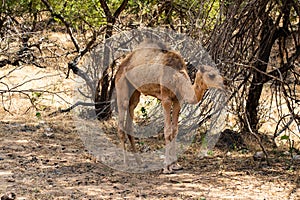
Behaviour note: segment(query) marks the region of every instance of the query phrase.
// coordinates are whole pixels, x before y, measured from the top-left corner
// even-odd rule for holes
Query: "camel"
[[[138,105],[141,93],[145,95],[149,95],[158,98],[161,102],[163,108],[164,120],[164,137],[166,146],[163,173],[171,173],[175,170],[181,168],[176,162],[177,160],[175,146],[176,137],[178,132],[178,119],[182,103],[196,104],[201,100],[206,90],[211,87],[223,89],[223,78],[219,74],[217,70],[212,67],[203,65],[196,73],[194,84],[192,84],[187,72],[186,64],[180,54],[172,50],[162,43],[147,40],[143,42],[124,59],[119,66],[116,75],[115,82],[117,98],[118,116],[118,136],[120,140],[124,155],[124,164],[128,165],[128,160],[125,147],[125,140],[127,135],[134,153],[136,155],[136,150],[134,138],[131,134],[132,130],[134,115],[134,108]],[[141,159],[136,156],[136,162],[141,165]]]

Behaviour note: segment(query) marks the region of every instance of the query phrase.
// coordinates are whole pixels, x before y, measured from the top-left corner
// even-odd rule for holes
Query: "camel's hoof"
[[[176,171],[184,169],[183,168],[183,167],[177,163],[173,163],[175,164],[171,164],[169,168],[171,168],[171,169]]]
[[[165,174],[171,174],[175,172],[173,170],[168,168],[169,167],[165,167],[165,169],[164,167],[162,173]]]
[[[170,164],[169,166],[163,168],[163,174],[171,174],[175,172],[176,171],[181,170],[184,168],[177,163],[172,163],[174,164]]]

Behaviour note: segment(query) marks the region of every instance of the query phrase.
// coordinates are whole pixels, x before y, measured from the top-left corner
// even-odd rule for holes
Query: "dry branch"
[[[62,14],[58,13],[55,12],[50,4],[47,0],[42,0],[42,1],[45,5],[53,17],[57,17],[65,26],[70,37],[76,49],[77,55],[73,60],[68,63],[68,69],[66,74],[66,78],[69,78],[69,74],[71,70],[75,74],[85,80],[91,91],[95,91],[94,83],[87,73],[77,67],[78,64],[81,59],[87,52],[91,50],[91,49],[95,43],[97,38],[97,34],[94,30],[93,33],[92,37],[88,43],[86,45],[84,49],[81,49],[81,48],[76,38],[73,33],[71,25],[65,18]],[[103,31],[103,27],[102,29],[101,27],[100,32]]]
[[[56,17],[64,24],[67,29],[67,31],[75,47],[77,52],[80,52],[80,47],[76,38],[74,37],[72,29],[70,23],[66,21],[62,14],[58,13],[55,12],[50,4],[47,0],[41,0],[47,8],[53,17]]]

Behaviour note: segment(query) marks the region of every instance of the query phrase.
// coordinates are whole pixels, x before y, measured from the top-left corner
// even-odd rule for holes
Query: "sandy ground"
[[[133,174],[112,169],[98,161],[88,153],[76,130],[76,126],[72,118],[67,115],[60,115],[59,117],[40,120],[13,119],[0,121],[0,192],[1,196],[8,192],[14,193],[17,199],[48,199],[172,199],[277,199],[300,199],[300,192],[299,163],[292,164],[288,156],[281,154],[271,155],[271,166],[267,166],[265,162],[254,161],[252,157],[253,153],[249,152],[244,153],[235,151],[228,153],[216,149],[213,156],[201,159],[196,156],[197,147],[192,147],[179,158],[179,162],[184,169],[173,174],[162,174],[160,170],[152,172]]]

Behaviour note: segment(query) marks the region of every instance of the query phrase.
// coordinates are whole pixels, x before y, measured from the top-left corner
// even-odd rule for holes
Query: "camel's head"
[[[195,82],[200,84],[203,83],[209,88],[215,88],[224,90],[224,82],[223,77],[222,77],[217,69],[213,67],[206,65],[202,65],[198,71],[196,75],[196,77]]]

